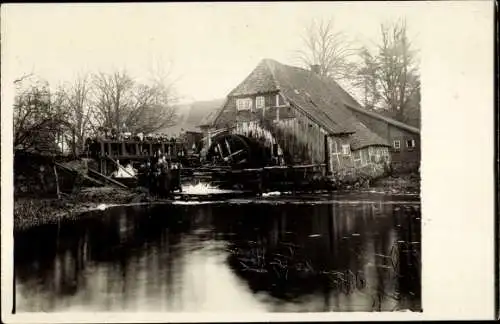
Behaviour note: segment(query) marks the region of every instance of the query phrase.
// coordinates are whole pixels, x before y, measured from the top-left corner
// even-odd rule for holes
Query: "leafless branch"
[[[299,62],[307,68],[313,65],[319,65],[320,69],[321,76],[328,76],[338,80],[349,78],[352,71],[350,62],[350,58],[355,54],[355,50],[353,44],[342,31],[335,32],[332,20],[322,21],[314,21],[305,29],[305,33],[301,36],[304,48],[296,51],[296,55]]]

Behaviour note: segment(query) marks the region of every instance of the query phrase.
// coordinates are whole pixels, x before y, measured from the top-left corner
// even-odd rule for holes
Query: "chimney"
[[[320,65],[318,64],[312,64],[314,65],[310,65],[310,70],[314,73],[319,75],[320,73]]]

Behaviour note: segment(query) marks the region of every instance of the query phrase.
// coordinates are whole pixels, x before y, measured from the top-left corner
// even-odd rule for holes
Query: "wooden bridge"
[[[176,163],[181,163],[188,166],[199,165],[199,158],[194,154],[189,154],[186,143],[176,140],[145,140],[141,141],[132,139],[128,140],[106,139],[94,139],[88,141],[87,149],[88,157],[98,161],[98,171],[105,175],[111,174],[112,170],[115,170],[117,161],[134,164],[143,163],[148,160],[164,155],[168,161]]]

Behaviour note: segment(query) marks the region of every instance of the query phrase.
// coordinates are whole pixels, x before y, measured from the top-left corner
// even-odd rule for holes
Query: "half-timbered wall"
[[[331,156],[330,161],[330,171],[337,172],[344,174],[352,170],[364,170],[373,176],[380,176],[385,171],[385,167],[390,161],[390,157],[389,148],[385,146],[369,146],[356,150],[352,150],[349,144],[349,136],[334,136],[329,138],[329,148]]]
[[[325,162],[325,131],[315,123],[299,112],[289,106],[279,93],[275,92],[274,93],[262,94],[245,97],[229,98],[224,109],[216,123],[216,127],[228,127],[235,126],[234,132],[246,136],[259,139],[262,143],[271,148],[276,144],[280,146],[284,153],[289,159],[295,163],[312,163],[316,164]],[[252,102],[251,109],[243,110],[238,110],[236,102],[240,98],[251,98]],[[265,108],[256,108],[256,97],[263,96],[265,100]]]
[[[387,122],[359,112],[354,112],[355,116],[377,134],[388,141],[392,148],[390,149],[392,164],[398,168],[414,170],[419,168],[421,156],[420,135],[393,125]]]
[[[229,98],[224,109],[215,124],[216,128],[232,127],[232,132],[259,140],[264,145],[272,150],[275,145],[280,146],[288,160],[296,164],[316,164],[328,162],[330,171],[345,173],[358,169],[371,169],[383,170],[382,166],[390,160],[389,148],[382,146],[372,146],[353,151],[350,145],[350,135],[340,136],[326,136],[327,132],[297,109],[290,107],[278,93],[269,93],[238,98],[252,98],[252,104],[250,109],[238,110],[236,102],[237,98]],[[264,96],[265,108],[256,108],[256,96]]]

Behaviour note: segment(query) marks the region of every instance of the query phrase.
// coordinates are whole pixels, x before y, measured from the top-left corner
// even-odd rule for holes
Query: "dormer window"
[[[256,99],[256,109],[263,109],[265,106],[265,100],[264,96],[257,96]]]
[[[252,99],[250,98],[242,98],[236,100],[236,106],[238,111],[251,110],[252,106]]]

